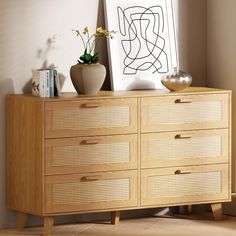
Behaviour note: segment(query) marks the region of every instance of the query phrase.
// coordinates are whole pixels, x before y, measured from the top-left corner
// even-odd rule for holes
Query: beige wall
[[[0,108],[0,210],[0,228],[14,224],[14,213],[6,209],[6,157],[5,96],[10,93],[19,93],[30,92],[30,87],[31,69],[39,68],[44,64],[56,66],[62,77],[65,77],[64,91],[74,91],[69,78],[69,69],[71,65],[75,63],[78,56],[82,51],[82,43],[75,38],[71,31],[72,28],[81,28],[86,25],[93,30],[98,25],[103,22],[102,0],[39,0],[0,0]],[[205,38],[206,16],[205,0],[174,0],[179,3],[178,13],[179,23],[177,24],[179,31],[179,45],[181,69],[193,75],[194,85],[204,85],[206,76],[205,60],[206,44]],[[103,62],[107,65],[107,58],[106,49],[103,45]],[[55,43],[49,43],[53,36],[56,36]],[[35,222],[34,218],[31,222]]]
[[[205,85],[206,79],[206,0],[179,0],[178,13],[179,22],[178,25],[178,38],[179,50],[180,54],[179,56],[180,64],[180,68],[187,72],[191,74],[193,78],[193,86],[200,86]]]
[[[208,0],[207,5],[207,85],[210,86],[220,88],[231,89],[233,92],[233,133],[232,131],[233,139],[232,143],[233,155],[233,160],[235,159],[236,149],[234,144],[236,139],[236,127],[234,124],[234,120],[236,116],[236,98],[235,94],[236,90],[236,29],[235,24],[236,20],[236,16],[235,12],[236,8],[236,0]],[[236,201],[234,201],[233,205],[229,207],[228,211],[236,215]],[[235,160],[233,166],[233,180],[235,179],[235,169],[236,171]],[[234,191],[235,191],[236,187],[236,181],[233,181]]]

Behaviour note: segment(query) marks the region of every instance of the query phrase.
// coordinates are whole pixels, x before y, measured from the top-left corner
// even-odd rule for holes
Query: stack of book
[[[32,94],[35,96],[45,97],[49,97],[60,96],[61,95],[59,79],[58,75],[56,70],[52,69],[40,69],[38,70],[33,70],[32,73]]]

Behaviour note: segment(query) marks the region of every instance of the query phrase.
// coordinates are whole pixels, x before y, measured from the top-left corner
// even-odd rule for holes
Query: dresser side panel
[[[43,140],[44,133],[43,126],[44,106],[42,101],[28,98],[26,97],[19,97],[9,96],[7,99],[7,155],[8,160],[7,164],[8,182],[7,186],[8,200],[8,207],[13,210],[39,215],[43,215],[43,160],[44,156],[43,145],[44,145]]]

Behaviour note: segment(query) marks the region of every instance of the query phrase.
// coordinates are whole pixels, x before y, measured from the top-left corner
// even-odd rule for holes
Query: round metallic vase
[[[192,77],[188,74],[184,72],[179,70],[175,70],[174,72],[164,77],[161,81],[164,86],[171,91],[178,91],[183,90],[190,86],[192,82]]]

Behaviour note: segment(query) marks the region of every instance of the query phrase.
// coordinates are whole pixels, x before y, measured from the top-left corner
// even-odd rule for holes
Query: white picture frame
[[[113,39],[108,39],[108,51],[110,71],[111,87],[113,91],[120,90],[156,89],[164,89],[160,79],[178,66],[177,52],[176,47],[175,32],[172,2],[171,0],[104,0],[105,15],[106,27],[109,31],[113,30],[117,31]]]

